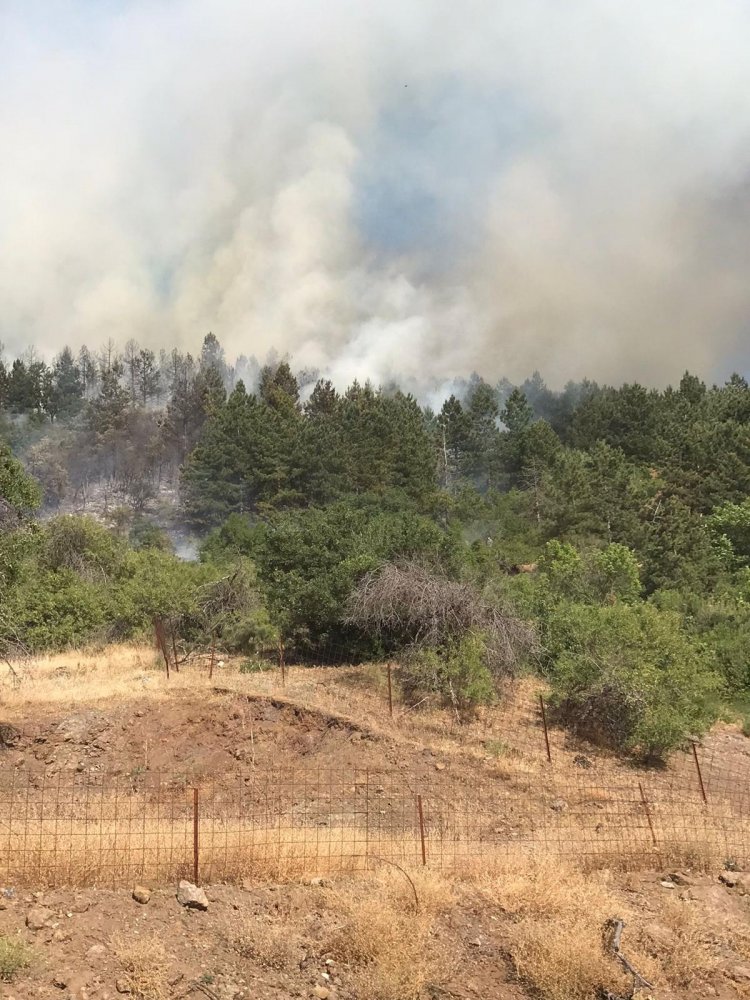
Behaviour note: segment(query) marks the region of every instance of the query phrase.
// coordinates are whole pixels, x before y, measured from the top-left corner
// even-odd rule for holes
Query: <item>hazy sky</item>
[[[133,337],[151,346],[196,346],[211,329],[232,353],[290,352],[297,363],[328,369],[338,381],[396,374],[440,378],[477,369],[489,377],[521,377],[539,367],[552,384],[585,374],[604,380],[673,381],[687,367],[716,378],[750,365],[750,5],[744,0],[345,0],[0,0],[0,338],[11,353],[33,344],[42,351]]]

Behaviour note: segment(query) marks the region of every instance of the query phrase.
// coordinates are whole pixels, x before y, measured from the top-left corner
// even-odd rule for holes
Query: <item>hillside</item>
[[[708,734],[698,753],[708,802],[703,805],[692,754],[676,754],[659,770],[640,767],[551,728],[549,763],[538,710],[539,685],[521,681],[498,705],[461,724],[448,711],[410,712],[398,698],[389,716],[385,666],[288,669],[283,686],[280,671],[241,673],[241,661],[224,661],[209,680],[206,659],[189,660],[168,682],[153,649],[124,647],[14,662],[3,687],[3,833],[1,934],[19,934],[32,948],[29,965],[7,988],[7,997],[114,997],[118,988],[148,1000],[177,996],[218,998],[307,996],[394,1000],[411,997],[594,998],[600,986],[631,997],[629,978],[600,942],[607,919],[625,919],[622,952],[654,988],[635,995],[669,998],[750,996],[748,907],[743,878],[722,871],[747,865],[746,803],[734,793],[747,769],[746,737],[727,724]],[[193,878],[193,788],[199,790],[199,879],[210,899],[207,912],[187,911],[174,898],[179,878]],[[131,900],[132,887],[142,882],[153,893],[147,905]],[[48,910],[38,931],[24,926],[30,909]],[[424,861],[414,800],[419,794],[423,804]],[[638,797],[645,790],[652,827]]]

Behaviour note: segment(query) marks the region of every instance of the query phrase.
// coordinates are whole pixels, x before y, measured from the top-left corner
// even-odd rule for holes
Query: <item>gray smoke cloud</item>
[[[675,379],[686,366],[712,377],[748,365],[750,174],[750,7],[741,0],[571,0],[398,0],[253,0],[69,0],[5,0],[0,8],[0,234],[0,337],[11,351],[135,338],[152,346],[195,345],[212,329],[231,353],[289,352],[298,365],[321,368],[342,384],[354,377],[440,379],[477,369],[488,377],[521,377],[539,367],[553,384],[585,374],[609,381]]]

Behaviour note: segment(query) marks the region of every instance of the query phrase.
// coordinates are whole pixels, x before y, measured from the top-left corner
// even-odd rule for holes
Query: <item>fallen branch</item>
[[[605,924],[605,938],[609,938],[607,947],[633,978],[633,988],[628,999],[632,998],[636,991],[642,988],[649,989],[653,988],[652,984],[645,979],[631,964],[621,952],[621,939],[625,924],[621,918],[612,918]],[[605,991],[604,1000],[624,1000],[624,998],[618,998],[609,991]]]

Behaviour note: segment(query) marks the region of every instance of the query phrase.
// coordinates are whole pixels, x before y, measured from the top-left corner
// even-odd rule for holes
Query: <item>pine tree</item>
[[[4,362],[0,358],[0,411],[4,410],[8,407],[9,379],[9,374]]]
[[[12,364],[8,380],[8,408],[17,413],[29,413],[33,411],[36,400],[33,382],[26,365],[22,359],[16,358]]]
[[[200,369],[204,372],[212,368],[218,372],[223,385],[227,378],[227,368],[224,351],[216,336],[210,331],[204,339],[201,351],[200,360]]]
[[[84,344],[81,348],[78,355],[78,366],[84,398],[89,398],[95,390],[98,383],[98,379],[99,375],[96,360],[88,348]]]
[[[266,366],[261,370],[259,386],[259,397],[269,406],[275,409],[281,409],[296,408],[299,404],[299,387],[288,363],[284,360],[275,369],[270,366]]]
[[[80,411],[83,404],[84,387],[82,382],[80,369],[76,362],[70,349],[66,346],[57,358],[52,371],[52,388],[50,394],[50,399],[56,416],[69,417]]]
[[[466,473],[470,463],[471,435],[470,421],[459,400],[455,395],[451,395],[444,403],[436,420],[437,428],[437,447],[440,463],[442,485],[447,489],[455,489]]]
[[[156,359],[153,351],[146,349],[141,349],[138,354],[135,367],[138,398],[143,405],[147,405],[151,400],[157,396],[160,390],[160,372],[156,363]]]

